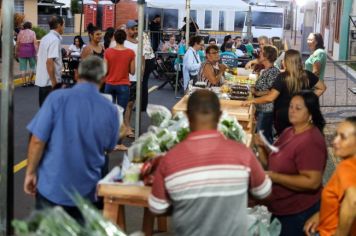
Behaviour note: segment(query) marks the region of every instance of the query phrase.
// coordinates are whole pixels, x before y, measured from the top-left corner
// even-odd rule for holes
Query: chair
[[[71,87],[75,85],[76,82],[74,78],[75,77],[75,73],[74,71],[77,67],[79,63],[79,61],[74,60],[70,57],[63,57],[62,61],[63,61],[62,79],[62,83],[67,87]]]
[[[165,81],[157,88],[160,89],[166,86],[165,85],[169,84],[172,88],[173,89],[175,89],[176,80],[176,76],[180,77],[181,73],[180,71],[176,71],[174,67],[176,56],[168,55],[159,55],[159,53],[156,57],[157,72],[159,77],[163,79]],[[178,78],[178,86],[179,90],[182,86],[183,87],[181,82]]]

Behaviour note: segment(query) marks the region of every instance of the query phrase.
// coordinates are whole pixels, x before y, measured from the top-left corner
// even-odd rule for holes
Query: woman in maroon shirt
[[[327,152],[325,140],[322,131],[325,125],[325,121],[321,114],[318,97],[313,92],[303,92],[297,94],[292,97],[289,107],[288,116],[292,126],[284,130],[274,145],[279,148],[279,152],[271,152],[258,141],[256,142],[262,145],[260,149],[260,157],[261,161],[268,169],[267,173],[273,182],[271,201],[268,203],[268,207],[275,217],[279,219],[282,225],[282,229],[281,236],[297,236],[304,235],[303,228],[305,221],[312,215],[319,210],[320,206],[322,176],[325,167],[327,156]]]

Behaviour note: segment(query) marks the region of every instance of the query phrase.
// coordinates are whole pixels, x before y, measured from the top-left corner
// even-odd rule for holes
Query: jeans
[[[39,106],[41,107],[44,102],[46,98],[52,90],[52,86],[48,86],[44,87],[39,87]]]
[[[113,99],[113,103],[120,105],[125,110],[129,101],[130,92],[129,91],[129,85],[114,85],[106,84],[105,87],[105,93],[110,94],[112,95]]]
[[[272,134],[273,126],[273,112],[266,112],[258,111],[257,114],[256,132],[258,132],[261,130],[262,130],[264,135],[269,142],[270,143],[272,144],[273,142],[273,132]]]
[[[145,69],[143,77],[142,85],[141,92],[142,90],[141,101],[141,111],[145,112],[147,108],[148,102],[148,83],[149,77],[151,73],[155,68],[155,63],[154,59],[149,59],[145,60]]]
[[[281,216],[273,215],[273,217],[275,217],[281,222],[282,228],[280,236],[298,236],[305,235],[303,228],[306,221],[314,214],[320,210],[320,201],[314,204],[314,205],[307,209],[302,212],[295,214],[291,215]]]
[[[46,198],[37,191],[35,199],[35,206],[36,210],[41,210],[58,206],[62,207],[64,211],[79,223],[79,224],[84,225],[84,219],[80,211],[77,207],[73,206],[65,206],[57,204],[53,202],[52,202]]]

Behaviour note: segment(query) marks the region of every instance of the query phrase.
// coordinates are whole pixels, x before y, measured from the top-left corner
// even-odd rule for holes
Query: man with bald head
[[[221,112],[219,100],[215,94],[208,90],[199,90],[192,94],[188,101],[187,113],[190,124],[191,132],[183,142],[178,144],[163,157],[156,173],[149,201],[150,210],[156,214],[166,214],[171,208],[172,212],[173,228],[176,235],[188,236],[205,235],[219,235],[223,234],[227,236],[240,235],[247,235],[247,191],[257,198],[266,198],[271,192],[271,181],[265,174],[261,166],[252,152],[242,144],[225,138],[217,129]]]

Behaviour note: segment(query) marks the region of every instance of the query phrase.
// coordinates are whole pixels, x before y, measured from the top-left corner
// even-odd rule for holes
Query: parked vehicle
[[[284,32],[284,18],[285,10],[279,7],[263,6],[251,6],[251,31],[253,38],[257,38],[260,36],[264,35],[270,38],[277,37],[283,40]],[[247,34],[248,24],[248,20],[249,14],[246,14],[246,18],[244,26],[242,31],[244,36]]]

